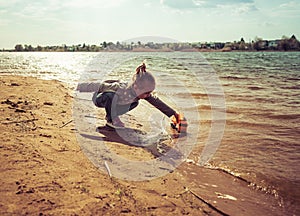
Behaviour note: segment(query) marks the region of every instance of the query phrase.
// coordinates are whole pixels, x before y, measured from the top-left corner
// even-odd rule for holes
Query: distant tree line
[[[292,35],[291,39],[285,36],[282,39],[278,40],[271,40],[271,41],[260,39],[262,38],[256,38],[256,39],[253,44],[253,48],[256,50],[272,50],[291,51],[299,51],[300,49],[300,43],[295,36],[296,35]]]
[[[220,42],[207,42],[203,43],[199,42],[189,43],[157,43],[149,42],[144,44],[139,41],[137,43],[131,42],[132,43],[108,42],[104,41],[98,45],[88,45],[84,43],[82,44],[68,46],[64,44],[59,46],[37,46],[17,44],[12,50],[2,50],[4,51],[27,52],[90,52],[113,51],[193,51],[197,50],[200,51],[212,51],[216,50],[223,51],[263,51],[267,50],[276,51],[300,51],[300,43],[294,35],[289,38],[284,35],[281,39],[273,40],[265,40],[261,38],[257,37],[251,42],[245,42],[244,38],[242,38],[238,41],[224,43]]]
[[[224,51],[235,51],[233,50],[240,51],[264,51],[268,50],[273,51],[300,51],[300,43],[295,36],[296,35],[293,35],[289,38],[283,35],[282,39],[270,40],[265,40],[261,38],[257,37],[252,41],[247,43],[242,37],[240,41],[229,42],[225,43],[205,43],[199,45],[198,48],[203,49],[220,49]]]

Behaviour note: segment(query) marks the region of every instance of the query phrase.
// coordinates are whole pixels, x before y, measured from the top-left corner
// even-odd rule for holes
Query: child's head
[[[140,99],[143,99],[149,97],[151,93],[155,88],[155,79],[151,73],[147,72],[146,71],[146,66],[144,63],[137,68],[136,69],[136,73],[133,77],[133,83],[132,85],[135,92]]]

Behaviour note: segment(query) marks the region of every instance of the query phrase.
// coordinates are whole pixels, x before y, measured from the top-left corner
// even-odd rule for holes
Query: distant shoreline
[[[145,49],[141,50],[129,50],[131,51],[125,50],[112,50],[92,51],[25,51],[5,50],[0,50],[0,53],[83,53],[87,52],[92,53],[102,53],[123,52],[300,52],[300,50],[254,50],[222,50],[224,49],[218,50],[207,49],[179,50],[178,51],[172,50],[162,50],[164,49],[150,50]]]
[[[248,53],[260,52],[300,52],[300,50],[286,50],[288,51],[280,50],[236,50],[225,51],[223,50],[207,50],[204,49],[200,50],[193,50],[195,51],[190,50],[186,51],[187,50],[175,51],[155,50],[156,51],[150,50],[152,51],[147,50],[141,51],[128,51],[120,50],[100,51],[96,51],[98,52],[92,51],[76,51],[72,52],[58,51],[22,51],[0,50],[0,53],[111,53],[116,52],[114,53],[121,52],[129,52],[127,53],[134,52],[139,52],[143,53],[152,52],[198,52],[207,53],[211,52],[212,53],[214,52],[219,53],[234,52],[238,53],[239,52],[250,52]]]
[[[240,51],[244,52],[267,51],[300,51],[300,43],[293,34],[290,38],[284,37],[282,39],[270,40],[264,40],[260,38],[256,38],[255,41],[247,42],[242,38],[238,41],[230,42],[191,42],[193,43],[187,42],[157,43],[151,42],[143,43],[139,41],[137,43],[131,42],[132,43],[116,42],[117,43],[109,42],[103,42],[97,45],[93,44],[93,45],[86,44],[68,45],[64,44],[60,45],[53,45],[43,46],[37,45],[35,48],[31,45],[23,44],[25,45],[19,44],[15,45],[14,49],[4,49],[0,50],[0,52],[172,52],[176,51],[185,52],[223,52]]]

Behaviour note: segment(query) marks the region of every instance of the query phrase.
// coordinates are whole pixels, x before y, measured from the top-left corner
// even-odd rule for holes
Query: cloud
[[[161,0],[160,3],[165,6],[176,9],[185,9],[198,8],[201,4],[202,1],[204,4],[204,1],[190,0]]]
[[[209,0],[211,1],[206,1],[206,5],[207,7],[211,7],[215,8],[213,7],[226,6],[235,6],[239,5],[238,6],[246,4],[254,4],[254,0],[225,0],[227,1],[219,0]]]
[[[0,22],[0,26],[6,26],[10,24],[10,20],[5,19],[1,19]]]
[[[299,7],[299,2],[292,1],[279,5],[279,8],[291,9],[295,9],[295,8]]]
[[[62,7],[58,0],[46,0],[37,1],[23,0],[18,0],[6,1],[10,3],[1,2],[1,0],[0,1],[0,7],[4,8],[6,12],[7,17],[9,17],[13,20],[15,20],[19,18],[41,18],[49,16],[51,14],[55,14],[57,11],[62,9]]]
[[[4,0],[0,0],[0,9],[4,9],[8,11],[8,13],[18,17],[25,18],[40,18],[45,19],[49,18],[50,19],[58,16],[62,13],[69,11],[85,9],[91,10],[95,9],[110,8],[121,6],[121,5],[125,0],[71,0],[73,1],[67,0],[42,0],[38,1],[28,0],[9,0],[11,1]]]
[[[220,5],[217,7],[223,11],[226,11],[228,14],[228,12],[233,15],[239,16],[241,15],[245,15],[251,12],[255,12],[258,11],[258,10],[253,3],[240,3],[238,7],[232,7],[232,5]]]
[[[293,19],[299,18],[300,16],[300,2],[298,1],[290,1],[276,6],[276,5],[269,10],[268,13],[271,17],[292,18]]]
[[[229,0],[225,1],[221,0],[161,0],[160,3],[165,6],[175,9],[183,9],[204,8],[215,8],[221,6],[243,4],[254,4],[254,0]]]
[[[229,0],[225,1],[221,0],[161,0],[160,2],[164,9],[167,9],[167,12],[173,12],[179,14],[183,14],[196,12],[202,12],[202,15],[206,14],[208,16],[226,16],[230,15],[234,17],[238,16],[249,15],[249,13],[257,12],[258,10],[255,5],[254,0]]]
[[[275,27],[276,25],[274,23],[268,22],[263,22],[262,25],[263,27],[267,27],[267,28],[271,27]]]
[[[282,4],[278,7],[277,11],[281,13],[282,14],[283,14],[288,17],[299,17],[300,15],[300,3],[299,1],[295,2],[297,1],[291,1],[284,4]]]
[[[68,0],[64,0],[64,1],[63,5],[67,8],[108,8],[117,7],[121,5],[125,0],[74,0],[70,1]]]
[[[36,22],[44,20],[52,20],[60,16],[61,12],[64,11],[63,5],[59,4],[57,0],[52,0],[50,1],[44,2],[42,1],[29,3],[28,1],[25,5],[25,3],[22,5],[15,6],[14,9],[10,9],[9,12],[13,17],[12,18],[13,20],[22,19],[26,19],[33,20]]]
[[[9,0],[11,1],[5,0],[0,0],[0,8],[4,8],[11,7],[21,2],[21,0]]]

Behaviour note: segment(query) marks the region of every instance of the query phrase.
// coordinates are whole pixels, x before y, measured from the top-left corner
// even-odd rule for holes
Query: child
[[[137,107],[140,99],[144,99],[158,109],[163,113],[169,117],[173,116],[173,117],[178,124],[179,122],[180,115],[174,110],[167,105],[157,97],[152,94],[155,88],[155,79],[152,74],[146,71],[146,67],[144,63],[136,68],[136,73],[133,77],[133,82],[129,84],[115,80],[107,80],[100,84],[99,90],[95,92],[93,96],[93,100],[94,104],[98,107],[105,108],[106,114],[107,126],[114,128],[124,128],[124,123],[120,120],[119,116]]]

